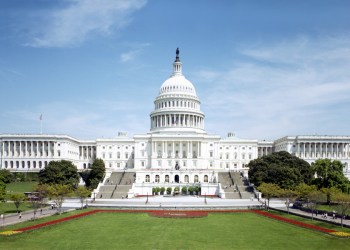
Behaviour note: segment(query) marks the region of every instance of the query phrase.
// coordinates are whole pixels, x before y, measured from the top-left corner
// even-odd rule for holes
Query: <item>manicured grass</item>
[[[8,237],[0,237],[0,249],[122,249],[349,249],[350,239],[341,239],[307,229],[302,228],[251,213],[243,213],[211,214],[207,217],[201,218],[183,219],[150,217],[147,213],[97,213],[92,215],[43,228]]]
[[[17,211],[15,206],[14,203],[10,202],[0,202],[0,214],[5,214],[16,213]],[[30,202],[24,202],[19,206],[19,210],[23,212],[24,211],[31,210],[32,208],[32,204],[31,206]]]
[[[38,182],[14,182],[6,185],[6,191],[8,198],[6,198],[10,201],[9,196],[14,193],[20,193],[29,192],[33,191],[33,187],[38,184],[36,183]],[[15,205],[11,202],[7,203],[8,202],[0,202],[0,214],[16,213],[16,209]],[[24,211],[31,210],[32,208],[30,203],[28,202],[24,202],[24,203],[20,205],[19,210]]]
[[[39,183],[35,182],[13,182],[6,185],[6,189],[7,193],[20,193],[29,192],[33,191],[33,187]]]

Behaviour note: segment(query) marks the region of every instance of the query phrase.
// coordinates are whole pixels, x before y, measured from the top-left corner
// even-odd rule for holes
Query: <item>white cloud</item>
[[[130,13],[141,8],[146,4],[146,0],[73,0],[69,0],[70,4],[66,8],[58,10],[49,14],[46,18],[47,23],[42,23],[43,30],[27,45],[35,47],[68,47],[75,46],[84,41],[90,36],[97,33],[100,34],[107,35],[113,32],[113,30],[123,28],[130,20]]]
[[[231,69],[221,72],[208,71],[209,81],[213,80],[216,84],[210,84],[201,97],[204,109],[208,118],[206,124],[207,130],[217,132],[235,130],[239,136],[252,138],[262,138],[262,136],[272,139],[289,134],[306,134],[310,133],[329,134],[339,131],[345,134],[347,130],[345,121],[349,121],[347,108],[350,103],[350,59],[349,55],[350,45],[350,39],[344,38],[329,38],[309,39],[305,37],[292,41],[266,46],[262,45],[252,48],[243,49],[244,61],[236,61]],[[195,82],[206,81],[203,77]],[[207,75],[201,72],[202,77]],[[214,80],[210,76],[215,76]]]
[[[132,49],[126,52],[122,53],[120,57],[120,61],[124,63],[132,61],[141,53],[144,48],[150,46],[150,44],[148,43],[142,43],[138,44],[130,44],[127,46],[132,47]]]

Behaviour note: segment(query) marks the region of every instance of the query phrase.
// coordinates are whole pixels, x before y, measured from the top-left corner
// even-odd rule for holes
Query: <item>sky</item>
[[[130,135],[149,133],[150,125],[149,115],[154,109],[153,103],[163,82],[171,76],[176,47],[179,47],[184,76],[192,82],[201,101],[201,109],[205,114],[205,129],[208,134],[216,134],[225,137],[228,132],[233,132],[240,138],[266,140],[273,140],[289,135],[350,135],[350,1],[294,0],[241,1],[237,0],[176,0],[97,0],[1,0],[0,5],[0,134],[38,134],[41,130],[45,134],[65,134],[80,139],[115,138],[120,130]]]

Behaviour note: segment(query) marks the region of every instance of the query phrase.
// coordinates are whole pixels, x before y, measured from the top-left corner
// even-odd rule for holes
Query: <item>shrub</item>
[[[180,189],[179,187],[175,187],[174,190],[174,194],[178,194]]]
[[[166,189],[168,195],[170,195],[172,191],[172,189],[173,188],[169,187]]]
[[[200,187],[198,186],[194,186],[194,192],[197,194],[199,194],[200,190]]]
[[[165,187],[161,187],[160,190],[161,195],[163,195],[165,191]]]
[[[182,194],[187,194],[187,187],[185,186],[183,187],[182,188]]]
[[[153,187],[152,190],[152,194],[155,195],[156,195],[157,190],[156,187]]]
[[[194,189],[192,186],[188,188],[188,193],[189,191],[190,195],[193,195]]]

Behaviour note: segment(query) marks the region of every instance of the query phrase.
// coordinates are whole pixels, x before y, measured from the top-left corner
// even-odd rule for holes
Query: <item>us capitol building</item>
[[[182,64],[179,57],[179,50],[177,49],[172,74],[160,87],[159,93],[154,102],[154,109],[150,114],[150,130],[147,134],[135,135],[131,138],[124,133],[119,133],[116,138],[89,140],[81,140],[65,135],[25,134],[0,134],[0,169],[7,169],[13,172],[37,172],[46,167],[50,161],[65,160],[71,161],[81,171],[88,169],[96,158],[103,159],[107,169],[104,183],[100,184],[96,192],[101,192],[105,184],[113,187],[121,182],[124,177],[129,176],[122,184],[128,185],[127,189],[128,197],[152,194],[152,187],[158,186],[167,187],[180,187],[186,185],[200,185],[202,194],[225,197],[225,192],[220,183],[220,174],[240,172],[246,177],[248,171],[247,164],[254,159],[273,152],[286,151],[311,163],[320,158],[326,158],[337,159],[344,163],[344,173],[349,179],[350,149],[350,136],[320,136],[316,135],[296,136],[288,136],[272,141],[265,141],[242,139],[236,137],[234,133],[228,133],[227,138],[222,138],[218,135],[210,135],[206,133],[204,124],[205,116],[201,109],[201,102],[192,83],[186,79],[182,72]]]

